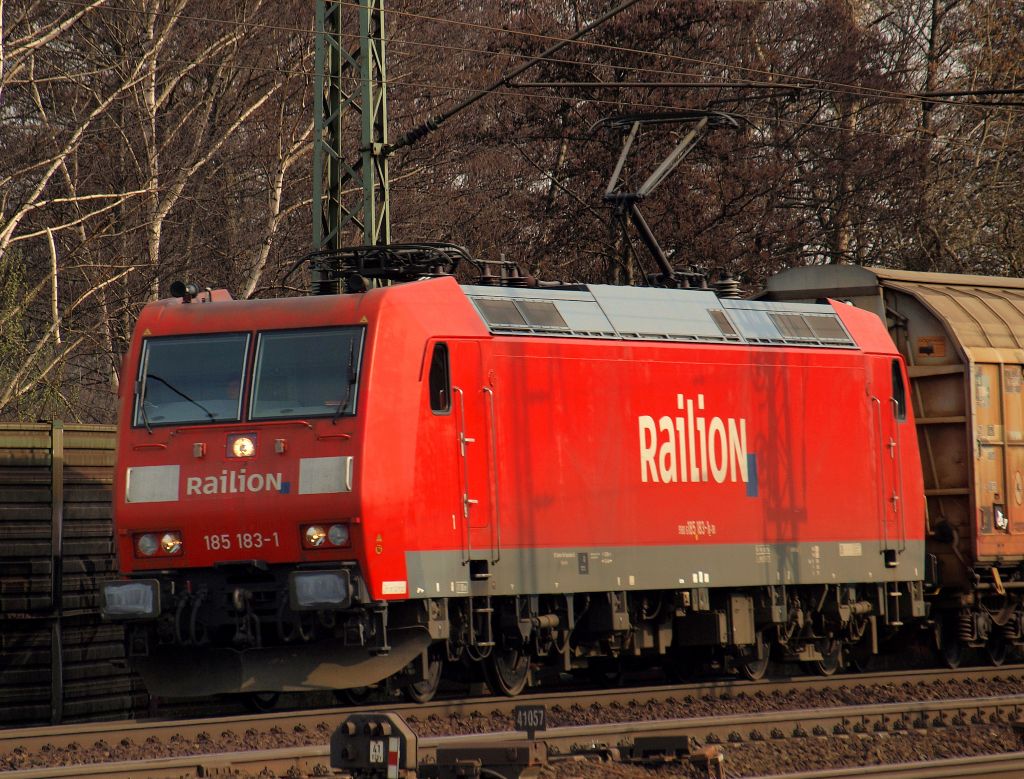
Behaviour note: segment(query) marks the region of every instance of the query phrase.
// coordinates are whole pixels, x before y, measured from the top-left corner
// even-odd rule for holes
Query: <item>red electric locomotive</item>
[[[764,673],[770,652],[829,673],[876,650],[879,638],[925,612],[924,492],[904,363],[877,316],[847,305],[758,302],[719,298],[711,291],[574,285],[552,287],[472,286],[441,277],[363,291],[289,299],[236,301],[220,290],[162,300],[143,309],[125,363],[114,505],[122,578],[103,590],[106,617],[130,622],[130,654],[152,692],[163,695],[352,688],[388,679],[419,701],[434,695],[446,662],[480,666],[493,690],[516,695],[540,663],[571,670],[617,658],[652,655],[681,672],[710,659],[754,678]]]

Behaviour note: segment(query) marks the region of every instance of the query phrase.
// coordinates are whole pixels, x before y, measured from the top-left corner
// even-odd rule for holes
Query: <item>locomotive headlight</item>
[[[160,544],[165,554],[172,555],[178,554],[181,550],[182,546],[182,540],[180,532],[168,532],[163,534],[160,540]]]
[[[256,453],[256,437],[253,433],[248,435],[233,435],[228,437],[228,448],[229,456],[237,458],[252,458]]]
[[[111,619],[153,618],[160,614],[160,592],[159,583],[155,580],[121,580],[106,582],[102,585],[100,610],[103,618]]]
[[[346,546],[349,542],[350,538],[348,525],[342,524],[335,524],[330,526],[328,533],[328,539],[331,544],[335,546]]]
[[[145,556],[151,556],[156,553],[159,547],[158,537],[154,534],[149,533],[141,535],[137,538],[136,545],[138,552]]]
[[[351,584],[348,571],[297,571],[292,573],[289,578],[290,605],[293,610],[331,610],[347,608],[351,602]]]
[[[313,525],[305,528],[304,539],[305,545],[311,547],[321,547],[327,539],[327,533],[322,526],[317,525]]]

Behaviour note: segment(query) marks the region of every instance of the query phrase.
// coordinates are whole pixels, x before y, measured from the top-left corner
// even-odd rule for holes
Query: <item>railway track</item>
[[[241,754],[231,753],[206,756],[202,758],[170,759],[18,772],[11,774],[11,779],[36,779],[70,777],[89,777],[93,779],[138,779],[141,775],[153,779],[184,779],[188,777],[205,777],[236,773],[255,774],[263,770],[269,776],[318,777],[329,775],[329,750],[319,747],[309,747],[301,749],[273,750]],[[991,779],[1019,779],[1024,773],[1024,751],[1004,754],[916,762],[890,766],[863,766],[786,774],[765,775],[761,779],[841,779],[845,777],[870,777],[874,779],[967,779],[971,777]]]
[[[1024,695],[985,698],[891,704],[677,720],[622,723],[554,728],[541,734],[532,745],[522,734],[509,731],[417,739],[414,764],[424,766],[446,765],[445,755],[485,755],[488,747],[497,747],[509,764],[523,769],[541,764],[553,766],[568,760],[622,761],[643,764],[663,764],[672,760],[702,758],[704,767],[712,755],[727,758],[730,749],[747,739],[753,741],[794,739],[798,740],[886,732],[898,736],[983,723],[1015,721],[1024,709]],[[326,744],[278,749],[217,753],[14,771],[6,774],[11,779],[39,779],[49,777],[205,777],[237,773],[271,776],[329,776],[332,752]],[[928,777],[1019,777],[1024,774],[1024,752],[1017,752],[914,762],[897,765],[818,770],[771,775],[791,779],[860,776],[924,779]],[[708,744],[725,746],[695,751],[695,740],[703,736]]]
[[[4,730],[0,730],[0,758],[15,748],[34,751],[44,748],[59,749],[101,741],[116,742],[128,737],[137,743],[149,738],[164,740],[177,736],[182,739],[194,739],[203,735],[230,730],[240,733],[252,730],[265,731],[275,728],[288,732],[333,729],[352,713],[387,710],[421,722],[435,719],[510,716],[516,706],[527,704],[545,705],[549,710],[570,711],[574,708],[602,707],[613,711],[628,706],[643,706],[652,702],[749,697],[753,698],[779,694],[848,689],[853,687],[920,686],[939,682],[950,683],[1004,682],[1018,687],[1024,695],[1024,664],[995,668],[987,667],[886,672],[828,677],[814,676],[754,681],[732,679],[710,680],[687,684],[525,694],[514,698],[474,697],[434,701],[427,704],[384,702],[369,705],[269,713],[166,720],[127,720]]]
[[[439,751],[515,741],[523,736],[509,731],[513,707],[528,704],[545,706],[553,727],[538,736],[550,758],[556,762],[568,757],[619,758],[630,746],[649,738],[682,745],[683,752],[698,743],[729,752],[746,744],[769,743],[799,745],[803,739],[896,737],[982,726],[1011,729],[1024,712],[1024,666],[936,671],[893,672],[833,678],[811,677],[753,682],[731,680],[605,691],[541,693],[510,699],[483,698],[434,702],[426,705],[397,704],[172,721],[128,721],[0,731],[0,765],[16,765],[24,755],[45,754],[50,766],[5,772],[11,779],[46,776],[208,776],[234,772],[321,776],[329,762],[327,742],[332,732],[350,715],[385,709],[405,717],[420,734],[417,749],[420,760],[436,761]],[[913,700],[857,706],[806,707],[781,706],[779,710],[652,720],[637,715],[658,702],[747,697],[755,701],[773,694],[878,687],[909,689],[953,681],[964,684],[970,697],[947,700]],[[1011,773],[997,773],[1013,760],[1002,756],[983,772],[977,758],[966,759],[971,768],[959,774],[955,760],[920,769],[939,773],[882,773],[878,776],[1023,776],[1022,763],[1015,763]],[[429,731],[455,719],[468,729],[491,731],[451,736],[432,736]],[[970,696],[970,688],[994,683],[1015,692],[1003,695]],[[572,725],[562,723],[583,719],[599,709],[606,719],[632,719]],[[150,749],[164,755],[157,759],[123,759],[125,755]],[[260,746],[298,740],[284,749],[264,749]]]

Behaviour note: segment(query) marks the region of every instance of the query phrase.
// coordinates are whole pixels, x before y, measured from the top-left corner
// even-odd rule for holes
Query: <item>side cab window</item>
[[[448,349],[446,343],[436,343],[434,346],[429,371],[429,395],[431,411],[436,414],[446,414],[450,412],[451,406],[450,378],[449,371]]]
[[[894,358],[891,363],[892,369],[892,398],[894,406],[894,412],[897,420],[902,421],[906,419],[906,393],[900,361]]]

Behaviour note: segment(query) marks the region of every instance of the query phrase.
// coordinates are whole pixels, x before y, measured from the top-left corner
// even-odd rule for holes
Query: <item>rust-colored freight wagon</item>
[[[926,489],[930,536],[928,548],[939,562],[939,582],[946,587],[977,594],[964,600],[979,602],[986,593],[1000,593],[1024,587],[1020,572],[1024,559],[1024,391],[1024,280],[1019,279],[913,272],[861,266],[833,265],[790,269],[769,280],[764,299],[807,302],[829,297],[875,312],[884,322],[908,365]],[[969,626],[962,612],[958,629],[962,636],[977,635],[977,625]],[[971,601],[959,605],[977,621],[981,613]],[[1018,625],[1008,624],[1010,632],[1020,632]]]

